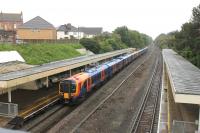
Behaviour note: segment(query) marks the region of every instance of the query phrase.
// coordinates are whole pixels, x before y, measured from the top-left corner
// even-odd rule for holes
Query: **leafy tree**
[[[190,61],[195,65],[200,68],[200,5],[198,6],[193,8],[192,15],[192,20],[189,22],[183,24],[180,31],[171,32],[167,34],[162,34],[157,37],[154,42],[162,48],[164,48],[168,47],[173,49],[179,53],[181,55]]]
[[[119,28],[115,29],[114,33],[119,34],[121,37],[121,41],[127,45],[128,47],[132,47],[132,43],[130,37],[129,31],[127,27],[125,26],[121,26],[123,27],[117,27]]]
[[[80,42],[86,49],[91,51],[96,54],[98,54],[100,52],[100,48],[101,48],[99,44],[96,40],[87,38],[82,38],[80,41]]]
[[[128,47],[141,48],[145,46],[150,44],[152,42],[152,38],[144,34],[142,34],[137,31],[130,30],[125,26],[121,26],[123,27],[119,27],[113,32],[120,35],[121,37],[122,42],[128,46]]]
[[[140,48],[144,47],[152,42],[152,38],[144,34],[142,34],[137,31],[130,30],[125,26],[121,26],[123,27],[119,27],[112,33],[106,34],[102,34],[90,39],[84,38],[80,40],[80,43],[87,49],[97,54],[100,53],[108,52],[110,51],[117,50],[129,47]]]
[[[200,23],[200,5],[198,5],[198,6],[193,8],[192,13],[192,22],[195,23]]]

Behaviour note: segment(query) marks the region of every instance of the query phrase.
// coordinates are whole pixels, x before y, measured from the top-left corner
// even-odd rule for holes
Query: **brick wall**
[[[56,30],[54,29],[17,29],[17,39],[50,39],[55,40],[56,38]]]
[[[15,31],[17,27],[23,23],[22,21],[20,22],[0,22],[0,29],[7,31]]]

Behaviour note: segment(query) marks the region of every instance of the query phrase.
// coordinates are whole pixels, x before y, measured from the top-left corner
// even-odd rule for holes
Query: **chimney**
[[[21,10],[21,18],[23,24],[23,12]]]

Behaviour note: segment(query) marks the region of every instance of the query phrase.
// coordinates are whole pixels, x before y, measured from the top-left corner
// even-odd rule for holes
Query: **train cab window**
[[[67,80],[60,83],[60,91],[62,92],[71,93],[75,93],[76,91],[76,85],[75,81],[71,80]]]

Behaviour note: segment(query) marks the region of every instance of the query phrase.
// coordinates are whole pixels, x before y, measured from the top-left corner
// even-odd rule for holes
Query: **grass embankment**
[[[75,50],[82,47],[82,45],[78,44],[22,44],[18,45],[4,44],[0,44],[0,51],[11,51],[13,50],[18,51],[25,60],[27,64],[38,65],[51,62],[54,61],[66,59],[76,57],[81,55],[80,53]]]

